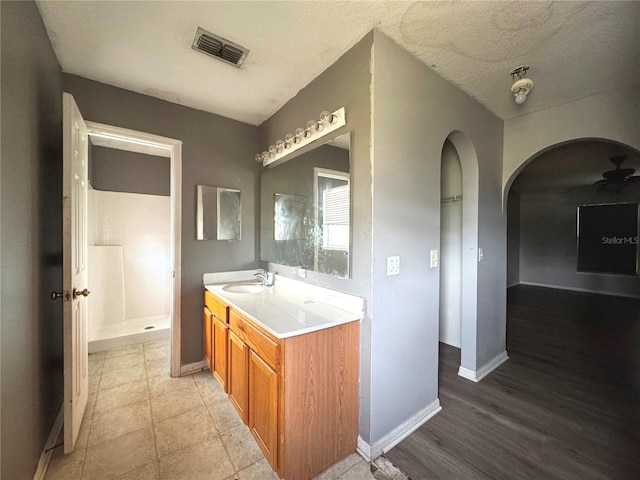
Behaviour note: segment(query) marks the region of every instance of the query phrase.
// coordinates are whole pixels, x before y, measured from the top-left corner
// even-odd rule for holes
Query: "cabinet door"
[[[245,424],[248,424],[248,390],[249,378],[248,374],[249,350],[248,346],[232,332],[229,332],[228,351],[228,392],[230,400]]]
[[[203,316],[203,342],[204,358],[211,372],[213,373],[212,338],[212,315],[209,309],[205,306]]]
[[[213,375],[226,392],[227,390],[227,348],[228,326],[220,321],[219,319],[214,316],[212,317],[213,337]]]
[[[277,430],[278,420],[278,374],[254,352],[250,349],[249,358],[249,427],[251,432],[261,448],[272,468],[277,471],[277,444],[278,434]]]

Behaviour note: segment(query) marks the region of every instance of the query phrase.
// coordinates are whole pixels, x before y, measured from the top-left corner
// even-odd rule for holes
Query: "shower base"
[[[129,320],[115,325],[103,326],[96,335],[92,335],[93,340],[89,341],[88,347],[89,353],[93,353],[140,343],[170,338],[170,316],[155,316]]]

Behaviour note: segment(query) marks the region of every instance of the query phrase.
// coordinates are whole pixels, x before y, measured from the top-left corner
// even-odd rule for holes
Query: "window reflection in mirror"
[[[314,270],[323,273],[341,276],[347,276],[348,270],[350,195],[349,173],[315,167],[314,172],[314,184],[316,239],[314,246]]]
[[[307,152],[264,170],[261,175],[261,200],[260,204],[261,220],[261,260],[315,271],[344,278],[349,278],[350,218],[350,157],[349,152],[350,134],[344,134]]]
[[[241,206],[240,197],[240,190],[226,188],[197,185],[197,229],[196,240],[240,240],[241,236],[241,223],[240,210]]]

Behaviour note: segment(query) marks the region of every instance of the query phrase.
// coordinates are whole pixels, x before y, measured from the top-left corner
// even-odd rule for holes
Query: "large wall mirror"
[[[261,176],[260,223],[262,261],[291,266],[344,278],[349,277],[351,235],[350,220],[350,134],[346,133],[307,152],[264,170]]]

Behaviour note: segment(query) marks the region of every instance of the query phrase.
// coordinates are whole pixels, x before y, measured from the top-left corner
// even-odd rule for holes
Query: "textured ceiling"
[[[315,1],[250,2],[238,1],[181,2],[175,1],[151,2],[63,2],[41,1],[37,3],[63,71],[253,124],[262,123],[373,28],[378,28],[422,61],[504,119],[547,108],[635,82],[640,78],[640,2],[537,2],[529,1],[475,2]],[[198,26],[251,49],[242,69],[219,62],[189,48]],[[517,107],[510,92],[510,69],[526,63],[535,86],[525,104]]]

